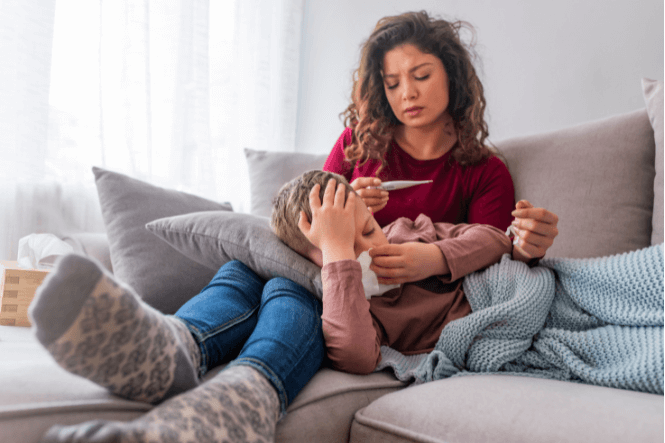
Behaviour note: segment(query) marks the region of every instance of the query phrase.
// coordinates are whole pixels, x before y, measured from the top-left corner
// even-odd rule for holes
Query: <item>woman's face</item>
[[[448,78],[442,62],[436,55],[424,53],[413,44],[404,44],[386,52],[383,62],[383,76],[385,93],[389,103],[397,119],[408,127],[425,127],[440,124],[445,124],[449,99]]]

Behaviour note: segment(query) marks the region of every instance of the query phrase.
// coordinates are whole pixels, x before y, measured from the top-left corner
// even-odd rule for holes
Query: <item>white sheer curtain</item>
[[[248,210],[247,166],[241,149],[294,150],[301,24],[304,0],[1,0],[0,5],[0,148],[0,212],[0,259],[15,259],[18,239],[32,232],[50,232],[60,235],[80,231],[104,230],[90,166],[97,165],[161,186],[187,191],[218,201],[230,201],[238,212]]]

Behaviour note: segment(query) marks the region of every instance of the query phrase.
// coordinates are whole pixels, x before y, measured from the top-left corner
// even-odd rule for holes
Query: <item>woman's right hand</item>
[[[372,213],[375,213],[385,207],[388,201],[389,192],[382,189],[375,189],[382,184],[380,179],[372,177],[360,177],[351,182],[352,187],[361,198]]]

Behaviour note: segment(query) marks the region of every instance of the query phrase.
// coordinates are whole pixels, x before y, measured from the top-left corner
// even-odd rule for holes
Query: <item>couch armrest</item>
[[[98,260],[107,270],[113,273],[108,238],[106,233],[75,233],[63,237],[62,240],[69,244],[73,247],[75,252],[80,253]]]

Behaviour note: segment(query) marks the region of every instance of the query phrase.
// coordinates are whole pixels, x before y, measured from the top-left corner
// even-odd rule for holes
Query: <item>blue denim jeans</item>
[[[174,315],[186,324],[199,345],[201,353],[201,376],[210,369],[232,359],[230,365],[248,365],[260,371],[274,386],[279,396],[283,413],[290,403],[321,366],[325,353],[321,323],[322,303],[301,286],[285,278],[274,278],[266,282],[240,261],[231,261],[222,266],[212,280],[200,293],[185,304]]]

